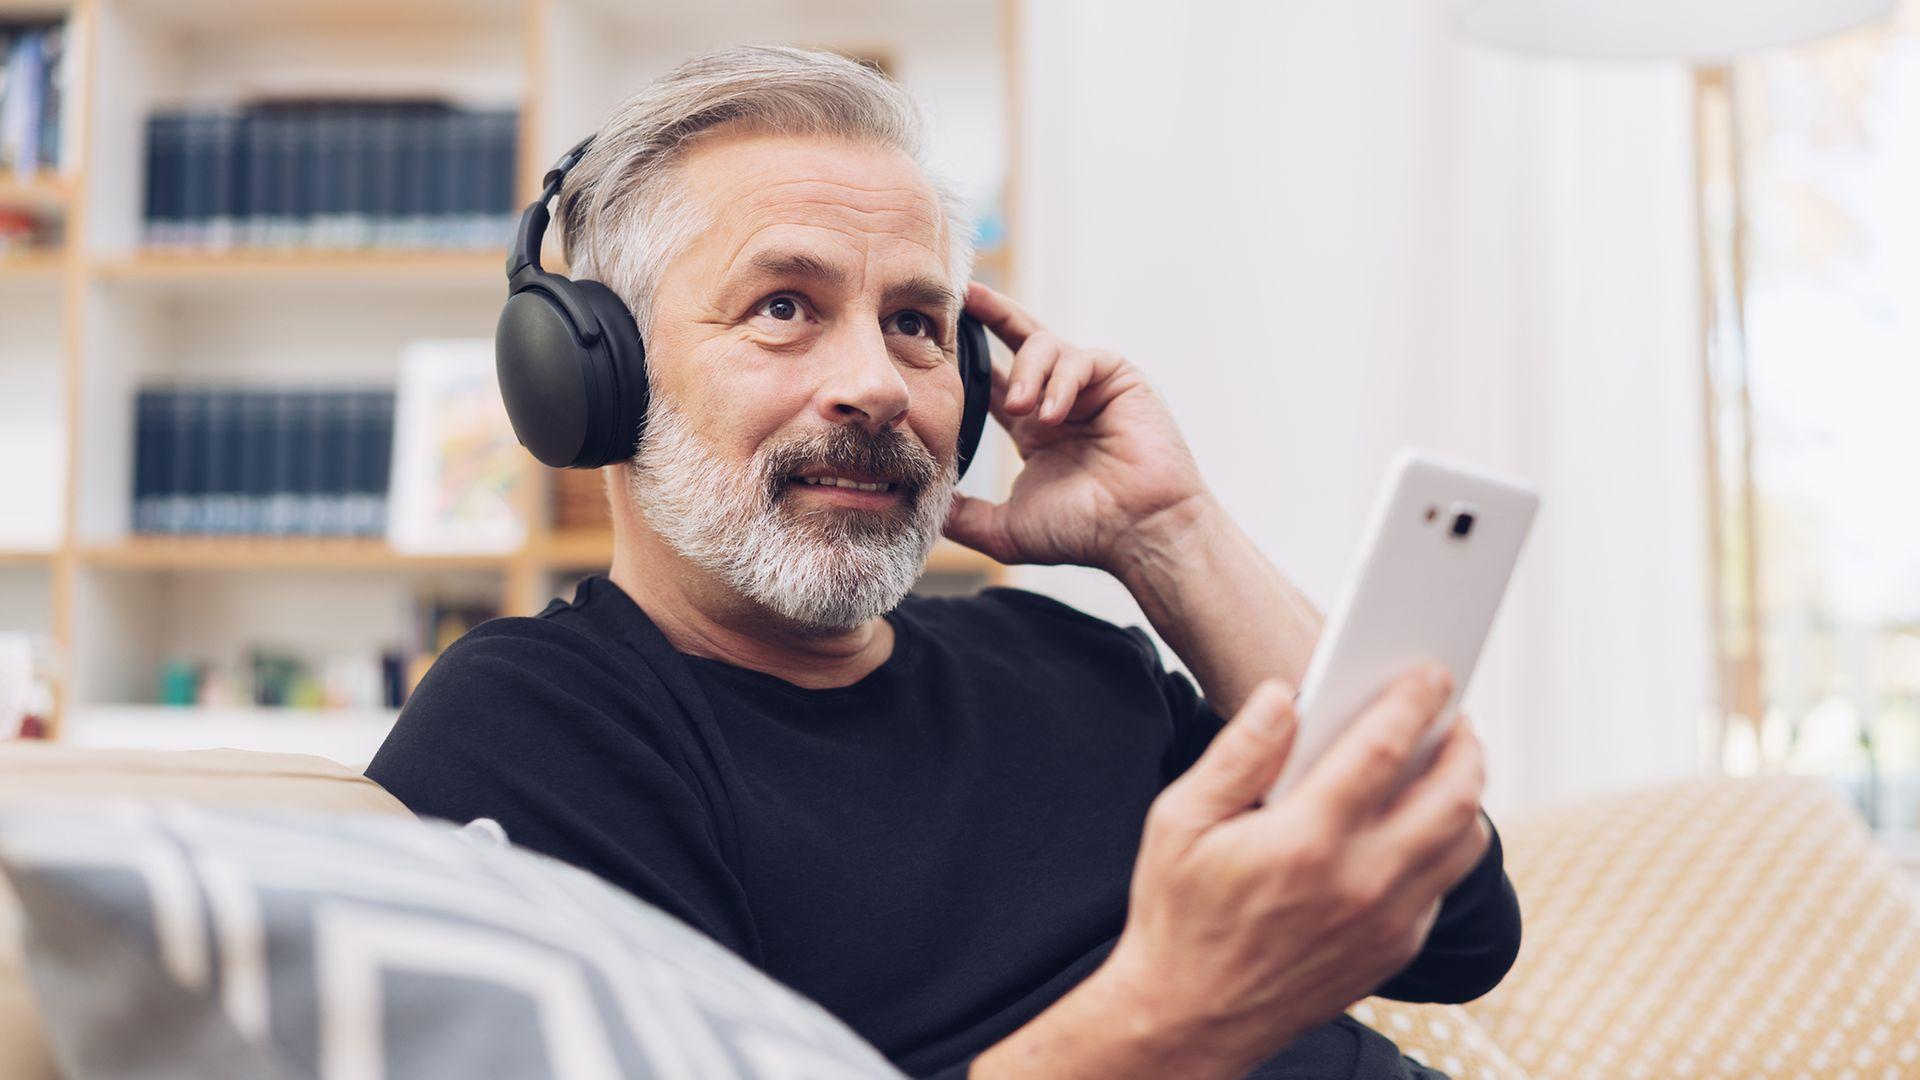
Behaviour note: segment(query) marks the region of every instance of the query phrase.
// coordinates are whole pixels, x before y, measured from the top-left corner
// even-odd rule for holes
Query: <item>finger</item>
[[[1457,722],[1442,742],[1438,757],[1428,771],[1414,781],[1389,804],[1381,822],[1381,839],[1393,850],[1401,853],[1408,866],[1425,867],[1442,857],[1463,834],[1471,834],[1480,816],[1480,801],[1485,787],[1482,749],[1469,725]]]
[[[1052,367],[1035,417],[1044,423],[1057,424],[1065,419],[1080,394],[1092,377],[1095,357],[1084,350],[1064,352]]]
[[[1451,677],[1438,664],[1425,664],[1394,679],[1345,729],[1303,778],[1301,793],[1351,822],[1373,813],[1392,796],[1395,782],[1413,753],[1422,733],[1451,695]]]
[[[1015,415],[1028,414],[1041,400],[1041,392],[1048,380],[1052,369],[1061,357],[1064,349],[1064,343],[1054,335],[1040,331],[1028,339],[1025,344],[1015,355],[1009,375],[1009,386],[1005,403],[1006,411]]]
[[[1207,827],[1252,805],[1265,794],[1279,774],[1292,745],[1297,723],[1292,705],[1293,689],[1271,678],[1258,685],[1232,720],[1217,734],[1199,759],[1164,791],[1162,797],[1175,799],[1183,818],[1199,828]]]
[[[976,281],[969,284],[964,308],[1012,350],[1019,351],[1032,334],[1045,328],[1032,314],[1014,300]]]
[[[1472,872],[1485,856],[1489,847],[1491,833],[1483,818],[1476,813],[1475,824],[1453,838],[1439,856],[1408,879],[1405,890],[1410,896],[1441,899]]]
[[[1005,401],[1010,385],[1010,366],[996,361],[990,365],[991,381],[989,399],[989,408],[991,416],[1004,428],[1010,428],[1013,422],[1012,416],[1005,407]]]
[[[1006,525],[1006,506],[955,492],[944,527],[944,535],[1003,564],[1015,562]]]

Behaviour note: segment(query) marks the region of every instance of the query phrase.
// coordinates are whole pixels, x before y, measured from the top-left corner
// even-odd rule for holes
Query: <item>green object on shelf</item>
[[[159,702],[164,705],[175,706],[191,706],[197,703],[201,673],[199,666],[190,661],[176,658],[165,661],[161,667],[159,694]]]

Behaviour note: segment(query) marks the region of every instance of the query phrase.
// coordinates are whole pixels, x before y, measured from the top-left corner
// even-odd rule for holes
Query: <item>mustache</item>
[[[795,472],[809,468],[848,473],[897,483],[910,498],[934,483],[940,477],[940,464],[925,446],[896,427],[877,432],[853,425],[842,425],[827,429],[812,431],[764,452],[762,475],[770,500]]]

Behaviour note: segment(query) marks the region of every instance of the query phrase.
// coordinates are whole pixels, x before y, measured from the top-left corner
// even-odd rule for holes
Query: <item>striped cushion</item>
[[[582,871],[507,844],[491,821],[465,827],[386,816],[216,811],[178,804],[120,802],[103,807],[35,805],[0,809],[0,869],[11,880],[25,913],[28,963],[62,1067],[85,1078],[167,1075],[362,1078],[610,1077],[655,1075],[897,1077],[897,1071],[841,1022],[684,924]]]

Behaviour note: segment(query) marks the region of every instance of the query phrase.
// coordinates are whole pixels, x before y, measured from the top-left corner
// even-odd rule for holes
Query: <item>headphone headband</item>
[[[507,262],[507,274],[510,280],[528,267],[541,271],[540,259],[544,236],[551,219],[548,204],[558,193],[568,172],[576,165],[596,136],[589,135],[563,154],[543,177],[541,193],[522,216],[513,236]]]

